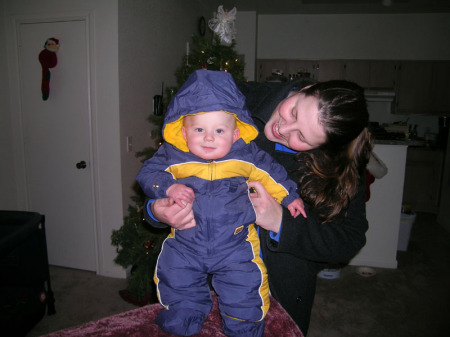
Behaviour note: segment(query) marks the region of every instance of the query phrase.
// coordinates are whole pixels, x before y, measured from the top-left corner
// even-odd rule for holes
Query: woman
[[[311,310],[314,298],[317,273],[328,263],[348,263],[365,244],[365,235],[368,225],[365,214],[365,169],[372,147],[370,133],[367,128],[369,118],[362,88],[348,81],[334,81],[315,83],[308,79],[281,84],[239,83],[239,88],[246,97],[247,105],[260,132],[256,143],[286,167],[292,179],[299,181],[299,191],[305,203],[307,216],[294,218],[272,198],[258,182],[249,182],[256,192],[251,195],[260,228],[261,251],[268,271],[271,294],[287,311],[306,335],[309,325]],[[191,205],[182,208],[165,198],[149,203],[153,217],[180,230],[195,226]],[[154,226],[161,226],[149,219]]]

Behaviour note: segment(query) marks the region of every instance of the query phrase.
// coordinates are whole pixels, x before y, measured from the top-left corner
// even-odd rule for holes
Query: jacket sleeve
[[[290,179],[285,168],[275,160],[266,152],[261,149],[253,142],[250,144],[254,160],[254,164],[256,168],[249,178],[250,182],[256,180],[261,182],[271,196],[275,198],[281,204],[286,207],[295,199],[299,198],[299,194],[297,192],[297,183]]]
[[[167,197],[166,192],[171,185],[175,183],[175,180],[171,173],[167,172],[166,170],[170,165],[169,163],[171,146],[165,143],[160,146],[158,150],[153,157],[145,161],[136,178],[145,195],[153,199],[165,198]]]
[[[155,200],[153,199],[146,199],[144,203],[143,213],[145,221],[153,227],[158,228],[167,228],[170,227],[166,224],[155,219],[151,211],[151,203]]]
[[[368,223],[366,218],[365,203],[365,184],[361,183],[357,195],[351,200],[346,215],[338,220],[331,222],[322,224],[319,220],[317,214],[306,205],[307,218],[300,217],[292,218],[287,210],[283,208],[283,220],[278,242],[271,239],[269,234],[266,230],[262,241],[270,251],[288,253],[301,258],[317,262],[336,263],[348,263],[359,251],[366,243],[365,233],[368,228]]]

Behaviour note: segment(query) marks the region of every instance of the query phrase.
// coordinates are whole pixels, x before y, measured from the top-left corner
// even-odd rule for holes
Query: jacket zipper
[[[208,216],[206,227],[207,227],[208,249],[208,255],[213,254],[214,252],[214,245],[212,244],[212,240],[214,237],[213,226],[212,221],[213,217],[212,215],[213,211],[213,207],[209,207],[209,211]],[[209,159],[208,164],[210,180],[212,183],[213,179],[213,172],[215,164],[215,162]],[[211,205],[213,184],[209,184],[209,191],[208,195],[209,199],[208,204]]]

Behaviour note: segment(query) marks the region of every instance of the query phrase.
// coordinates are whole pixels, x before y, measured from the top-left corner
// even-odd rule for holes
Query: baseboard
[[[355,266],[365,266],[383,268],[393,269],[397,269],[397,264],[398,266],[397,260],[375,260],[355,258],[356,259],[351,260],[349,264]]]

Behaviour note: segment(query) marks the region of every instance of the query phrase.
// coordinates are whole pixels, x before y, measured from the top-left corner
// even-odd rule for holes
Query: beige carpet
[[[442,337],[450,336],[450,235],[437,224],[433,214],[419,213],[411,234],[411,241],[407,252],[398,252],[398,268],[394,270],[375,268],[376,275],[369,277],[363,277],[356,273],[356,267],[349,266],[342,269],[340,278],[335,280],[318,279],[318,285],[310,329],[308,337],[428,337]],[[115,279],[98,276],[94,273],[51,266],[52,285],[55,295],[56,315],[45,316],[26,337],[37,336],[132,309],[137,307],[122,300],[118,294],[119,290],[125,288],[125,280]]]
[[[450,336],[450,235],[437,224],[433,214],[422,213],[418,215],[411,234],[411,238],[407,252],[397,252],[398,269],[375,269],[376,273],[373,277],[362,277],[356,273],[356,267],[347,267],[342,270],[341,278],[334,280],[319,279],[315,302],[313,309],[312,320],[308,337],[360,337],[364,336],[373,337],[439,337]]]
[[[52,288],[54,293],[55,301],[56,314],[50,316],[46,315],[34,328],[31,332],[27,334],[27,337],[38,336],[51,332],[78,325],[92,320],[96,320],[104,317],[136,308],[136,306],[126,302],[119,296],[118,291],[126,287],[126,280],[99,276],[92,272],[50,266],[50,271]]]

